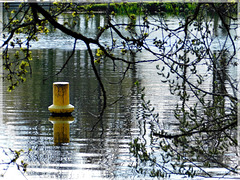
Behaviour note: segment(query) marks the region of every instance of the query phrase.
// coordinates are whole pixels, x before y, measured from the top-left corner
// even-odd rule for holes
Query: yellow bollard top
[[[74,109],[74,105],[73,107],[70,103],[69,105],[69,83],[67,82],[54,82],[53,85],[53,105],[49,106],[49,111],[53,113],[71,113]]]

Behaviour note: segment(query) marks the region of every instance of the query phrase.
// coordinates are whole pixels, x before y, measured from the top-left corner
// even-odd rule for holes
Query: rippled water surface
[[[163,124],[165,129],[171,129],[170,126],[174,121],[173,110],[178,100],[174,97],[170,95],[169,89],[167,84],[162,83],[156,72],[156,66],[160,62],[135,65],[126,75],[121,84],[122,74],[127,65],[118,62],[115,70],[111,61],[107,61],[101,64],[98,69],[105,84],[108,98],[108,106],[101,122],[96,117],[101,109],[102,95],[98,83],[92,70],[87,52],[80,42],[78,45],[76,52],[67,66],[62,73],[57,76],[52,76],[58,72],[70,54],[72,46],[73,40],[66,36],[56,33],[41,38],[39,42],[32,44],[33,64],[32,63],[33,72],[32,76],[27,78],[27,81],[11,93],[6,91],[8,83],[0,81],[0,108],[0,147],[3,147],[0,152],[1,157],[6,160],[9,157],[5,154],[11,154],[9,148],[13,150],[18,150],[23,149],[26,153],[29,149],[33,150],[27,154],[23,154],[22,158],[28,165],[25,175],[27,179],[124,179],[148,179],[138,174],[133,166],[135,163],[135,159],[129,152],[129,144],[135,137],[149,137],[150,125],[141,118],[142,114],[140,96],[134,83],[138,80],[142,86],[146,87],[146,98],[150,100],[152,104],[160,115],[160,120]],[[57,81],[66,81],[70,83],[70,103],[76,107],[72,115],[65,120],[51,116],[48,110],[48,106],[52,104],[52,83]],[[16,166],[10,166],[5,175],[5,179],[26,179],[18,170]],[[148,54],[144,53],[134,57],[140,59],[147,59],[151,58]],[[6,164],[0,166],[2,172],[5,172]],[[60,135],[63,128],[67,133]],[[168,22],[173,25],[174,18]],[[237,71],[233,68],[232,72],[233,74]]]
[[[2,102],[3,106],[2,111],[1,142],[1,146],[15,150],[24,150],[33,149],[25,160],[29,164],[26,175],[29,179],[50,178],[72,179],[85,178],[89,179],[93,178],[100,179],[118,177],[121,179],[130,176],[136,176],[134,169],[128,166],[134,161],[129,153],[129,143],[135,137],[139,136],[139,123],[133,113],[136,109],[138,102],[136,94],[133,85],[136,80],[136,76],[135,72],[131,72],[121,84],[116,84],[107,86],[109,99],[109,103],[117,102],[107,108],[106,112],[102,121],[95,126],[98,120],[94,115],[97,115],[100,110],[101,100],[102,99],[99,87],[91,68],[88,58],[85,51],[78,51],[76,55],[67,68],[60,76],[48,79],[43,84],[43,79],[51,75],[60,68],[69,51],[56,49],[45,49],[41,50],[33,50],[33,75],[27,79],[26,83],[17,88],[17,90],[10,93],[6,91],[7,86],[6,82],[3,83],[2,90]],[[70,101],[75,107],[73,114],[73,118],[69,117],[69,123],[60,123],[55,117],[51,117],[47,107],[52,104],[52,83],[55,81],[68,81],[70,84]],[[69,134],[70,142],[65,144],[59,145],[54,142],[54,134],[53,123],[59,123],[60,128],[69,128]],[[113,72],[110,64],[106,63],[100,71],[105,74],[104,78],[108,78],[108,81],[117,82],[121,79],[117,72]],[[12,175],[8,169],[5,178]]]

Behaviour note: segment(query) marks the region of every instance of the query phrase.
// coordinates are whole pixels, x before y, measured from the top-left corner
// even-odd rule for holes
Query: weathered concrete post
[[[52,105],[48,107],[49,111],[54,114],[69,114],[74,111],[74,106],[70,104],[69,103],[69,83],[67,82],[57,82],[53,83],[53,103]]]

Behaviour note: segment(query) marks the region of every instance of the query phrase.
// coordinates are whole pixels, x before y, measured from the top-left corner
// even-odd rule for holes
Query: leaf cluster
[[[9,167],[13,165],[16,166],[17,170],[19,170],[22,174],[24,177],[24,173],[28,170],[27,169],[28,164],[24,161],[23,156],[28,156],[29,154],[32,150],[30,148],[29,150],[25,152],[25,151],[21,149],[22,150],[13,150],[9,148],[10,149],[6,149],[2,147],[1,148],[1,152],[4,157],[0,158],[3,160],[0,163],[1,166],[5,166],[4,168],[4,172],[0,175],[4,176],[7,171]]]

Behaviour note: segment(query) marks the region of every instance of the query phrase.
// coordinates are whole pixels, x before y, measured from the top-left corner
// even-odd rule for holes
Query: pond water
[[[39,178],[60,178],[64,179],[87,178],[87,179],[96,178],[102,179],[116,177],[123,177],[123,171],[127,178],[134,170],[128,167],[132,161],[129,154],[128,145],[131,140],[139,135],[139,122],[135,121],[136,117],[132,117],[134,109],[138,104],[136,93],[133,86],[136,79],[136,73],[133,72],[128,75],[122,84],[117,84],[107,87],[109,99],[109,102],[113,102],[121,98],[118,102],[108,108],[101,123],[92,131],[91,130],[98,120],[93,114],[97,115],[100,110],[101,96],[99,87],[92,70],[89,61],[86,51],[77,51],[75,56],[64,72],[57,77],[49,78],[43,85],[43,78],[49,77],[59,69],[66,58],[69,52],[68,50],[53,49],[42,49],[40,50],[33,50],[33,56],[34,60],[32,77],[27,79],[26,83],[21,86],[11,93],[6,92],[7,84],[3,81],[2,92],[2,101],[1,138],[1,146],[18,150],[22,149],[27,150],[31,148],[31,152],[26,160],[29,164],[26,176],[30,179]],[[64,146],[54,146],[53,128],[53,124],[50,120],[54,121],[48,110],[48,106],[52,104],[52,83],[56,81],[68,81],[70,84],[70,101],[75,107],[73,114],[74,119],[70,119],[71,123],[67,125],[70,127],[70,143]],[[106,63],[101,70],[103,77],[113,82],[118,82],[121,77],[118,72],[111,72],[112,65]],[[13,174],[9,170],[5,177]]]
[[[122,73],[127,66],[123,63],[118,63],[115,71],[111,61],[107,61],[101,64],[98,68],[106,86],[109,106],[107,108],[101,122],[97,123],[98,120],[95,115],[97,115],[101,109],[102,95],[97,81],[91,67],[88,54],[84,46],[80,43],[78,43],[76,52],[67,66],[62,73],[57,76],[53,76],[62,66],[65,61],[71,53],[73,40],[69,37],[65,36],[60,33],[53,33],[38,39],[41,41],[32,44],[32,50],[33,60],[32,64],[33,72],[32,76],[27,78],[27,81],[12,92],[7,92],[7,82],[0,82],[0,108],[0,148],[1,158],[8,159],[6,153],[10,154],[9,147],[13,150],[18,150],[23,149],[26,153],[29,149],[33,150],[27,154],[23,154],[22,158],[28,165],[25,177],[18,171],[16,166],[10,166],[5,175],[4,179],[52,179],[152,179],[149,177],[138,174],[133,166],[136,160],[129,152],[129,144],[135,137],[143,137],[149,140],[150,123],[142,118],[142,112],[140,96],[134,83],[138,80],[142,87],[146,87],[146,99],[149,99],[160,115],[160,121],[163,122],[165,128],[171,130],[171,125],[174,121],[173,110],[178,100],[170,94],[168,85],[162,83],[156,71],[156,66],[159,62],[136,65],[133,69],[129,70],[125,78],[122,83],[118,83],[122,78]],[[70,85],[70,103],[76,107],[67,124],[60,120],[51,116],[48,110],[48,106],[52,105],[52,84],[57,81],[67,81]],[[68,133],[64,135],[64,139],[57,140],[56,134],[63,127]],[[129,56],[129,58],[147,59],[151,58],[146,52],[133,57]],[[220,174],[221,169],[216,168],[208,170]],[[6,165],[2,164],[0,173],[5,172]],[[168,22],[174,24],[174,18],[170,18]],[[236,69],[232,69],[231,74],[236,75]],[[86,32],[92,33],[95,31],[90,31],[85,27]],[[59,145],[57,141],[61,141],[66,143]],[[94,27],[88,25],[90,29],[98,26],[93,24]],[[55,129],[52,124],[56,125]]]

